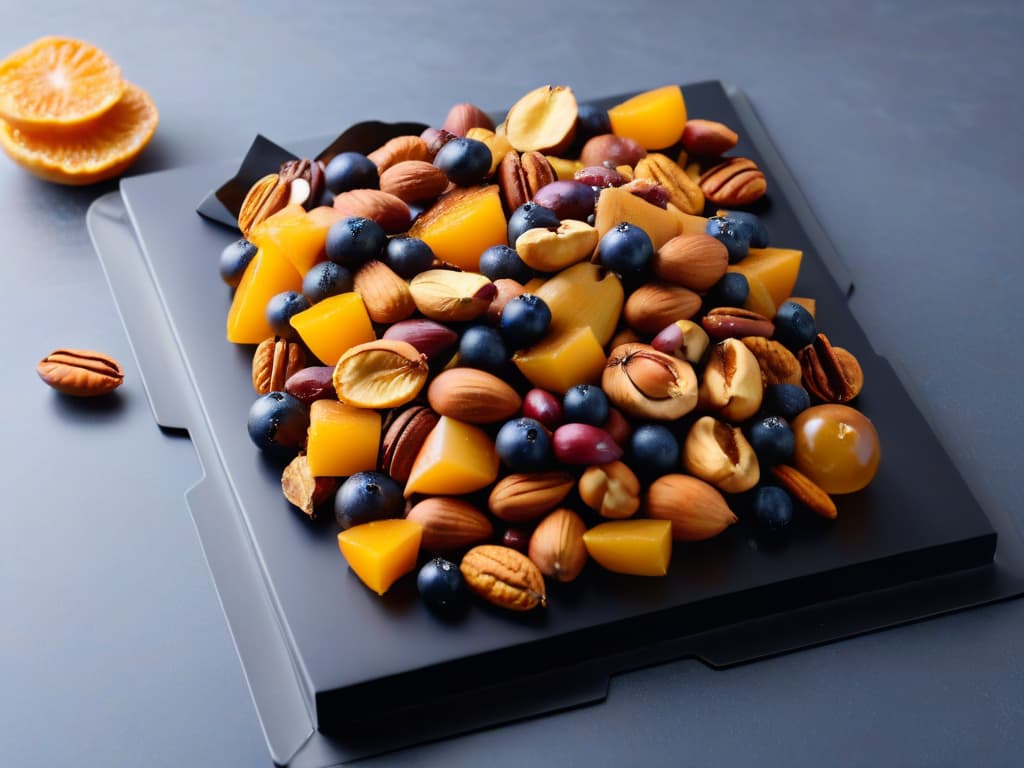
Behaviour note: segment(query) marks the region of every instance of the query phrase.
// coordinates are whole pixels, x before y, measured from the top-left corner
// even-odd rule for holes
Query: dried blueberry
[[[509,349],[517,350],[530,346],[541,340],[547,332],[552,319],[551,310],[543,299],[533,294],[521,294],[508,301],[502,311],[499,322],[500,333]]]
[[[528,418],[521,418],[507,421],[498,431],[495,443],[497,453],[506,466],[513,472],[527,472],[542,471],[548,468],[552,460],[552,445],[547,432],[539,422]]]
[[[794,511],[792,499],[784,489],[776,486],[762,486],[756,490],[752,503],[752,510],[755,522],[763,532],[771,534],[776,533],[784,529],[791,523]]]
[[[335,194],[354,189],[367,188],[375,189],[379,188],[379,176],[377,166],[366,156],[357,152],[342,152],[330,160],[324,169],[326,188]]]
[[[705,227],[705,232],[723,243],[727,248],[730,265],[737,263],[747,256],[750,244],[748,231],[740,227],[731,219],[721,216],[710,217]]]
[[[491,280],[506,279],[511,279],[524,284],[533,278],[536,273],[525,263],[514,249],[506,245],[497,245],[489,248],[480,256],[479,265],[480,272]]]
[[[814,341],[817,331],[814,318],[806,308],[796,302],[786,301],[779,307],[773,320],[775,329],[773,338],[792,350],[800,349]]]
[[[570,387],[562,399],[563,420],[568,423],[582,423],[600,427],[606,423],[609,417],[610,405],[608,398],[599,386],[587,384],[581,384]]]
[[[445,173],[452,182],[460,186],[469,186],[483,181],[488,175],[492,162],[492,154],[487,145],[480,141],[463,137],[456,137],[447,142],[436,154],[433,163]]]
[[[342,530],[362,523],[389,518],[401,517],[405,508],[405,500],[400,486],[387,474],[374,471],[366,471],[356,473],[348,477],[339,489],[335,498],[335,519]]]
[[[677,438],[666,426],[659,424],[645,424],[636,428],[630,437],[629,450],[632,466],[636,468],[638,473],[646,478],[652,478],[680,470],[680,447]]]
[[[633,224],[625,222],[616,225],[606,232],[598,244],[597,259],[601,265],[625,278],[636,279],[642,278],[649,272],[654,256],[654,248],[651,239],[644,230]]]
[[[435,255],[429,245],[419,238],[402,236],[391,238],[385,247],[384,258],[385,263],[397,274],[404,279],[408,280],[431,267],[435,259]]]
[[[244,238],[240,238],[226,246],[220,254],[219,267],[220,275],[223,281],[230,286],[235,287],[239,284],[246,268],[257,252],[257,246]]]
[[[331,296],[353,291],[353,276],[349,269],[331,261],[325,261],[317,264],[309,269],[303,279],[302,292],[311,303],[315,303]]]
[[[247,421],[248,434],[258,448],[270,454],[285,457],[294,455],[305,443],[309,422],[308,409],[301,401],[287,393],[275,391],[258,397],[250,408]]]
[[[741,307],[745,304],[749,296],[749,282],[744,274],[736,272],[727,272],[710,290],[708,296],[709,306]]]
[[[368,260],[378,258],[386,247],[387,237],[378,223],[368,218],[354,216],[344,218],[332,224],[327,233],[325,245],[326,254],[329,260],[351,269],[357,268]]]
[[[469,367],[476,368],[497,374],[503,372],[507,366],[510,355],[501,333],[496,329],[482,325],[474,325],[466,329],[459,340],[458,355],[460,364]]]
[[[765,390],[763,402],[763,406],[766,411],[776,414],[790,421],[803,411],[810,407],[810,395],[801,385],[783,384],[768,385]]]
[[[718,211],[716,215],[725,217],[732,221],[742,236],[746,237],[751,247],[764,248],[770,243],[767,229],[760,217],[755,214],[744,211]]]
[[[417,576],[417,588],[420,596],[429,609],[444,617],[451,617],[462,612],[469,605],[469,594],[459,567],[454,563],[443,558],[436,557],[422,566]]]
[[[536,203],[529,202],[522,205],[511,214],[508,221],[508,240],[509,246],[514,247],[519,236],[530,229],[537,228],[557,228],[560,224],[560,220],[555,212]]]
[[[288,339],[295,339],[299,336],[290,323],[291,317],[311,307],[310,301],[301,293],[294,291],[286,291],[274,295],[268,302],[266,309],[266,320],[276,335]]]
[[[768,465],[788,462],[792,457],[795,446],[795,435],[786,420],[780,416],[770,415],[753,422],[750,426],[748,432],[748,439],[763,466]]]

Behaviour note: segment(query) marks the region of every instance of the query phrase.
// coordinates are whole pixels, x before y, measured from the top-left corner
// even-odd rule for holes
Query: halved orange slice
[[[44,37],[13,53],[0,63],[0,118],[17,128],[35,133],[64,129],[92,121],[110,109],[121,98],[124,88],[120,68],[101,49],[79,40],[57,37]]]
[[[158,121],[158,112],[148,93],[126,81],[124,95],[107,112],[78,131],[40,136],[20,130],[0,120],[0,145],[13,160],[31,173],[48,181],[71,185],[85,185],[111,178],[124,172],[143,150],[154,134]]]

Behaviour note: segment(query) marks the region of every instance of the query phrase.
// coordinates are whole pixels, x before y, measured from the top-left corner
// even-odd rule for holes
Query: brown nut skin
[[[252,383],[257,394],[263,395],[273,391],[280,391],[284,389],[286,381],[305,366],[306,354],[301,344],[281,338],[267,338],[256,347],[252,363]]]
[[[580,159],[584,166],[605,166],[616,169],[620,166],[627,166],[631,168],[647,155],[647,151],[635,140],[610,134],[605,134],[593,137],[586,142],[581,150]]]
[[[403,484],[407,481],[416,458],[427,437],[439,421],[439,416],[428,407],[418,404],[412,404],[404,408],[392,410],[385,425],[381,448],[380,469],[392,477],[395,481]]]
[[[656,252],[653,263],[654,272],[659,279],[698,292],[707,291],[719,281],[726,272],[729,264],[727,248],[718,239],[706,234],[681,234],[664,243]]]
[[[669,520],[672,524],[672,538],[677,541],[702,541],[717,536],[738,520],[719,491],[708,483],[698,478],[680,474],[670,474],[659,477],[652,483],[645,496],[645,511],[652,518]]]
[[[96,351],[75,349],[58,349],[46,356],[37,366],[37,374],[48,385],[62,394],[79,397],[95,397],[109,393],[121,385],[125,376],[122,367],[114,358]]]
[[[743,337],[739,340],[754,354],[760,366],[764,385],[787,384],[800,385],[802,380],[802,372],[800,364],[795,355],[787,348],[777,341],[757,336]]]
[[[696,215],[702,214],[704,207],[704,194],[700,187],[686,174],[685,170],[668,157],[659,153],[649,153],[637,163],[634,170],[635,180],[647,179],[655,183],[666,191],[668,199],[674,206],[685,213]]]
[[[710,416],[703,416],[691,426],[683,445],[683,464],[687,472],[713,485],[721,491],[729,493],[740,493],[754,487],[760,479],[760,468],[756,455],[740,429]]]
[[[393,324],[406,319],[415,312],[416,306],[409,289],[408,283],[383,262],[376,259],[371,259],[358,268],[353,278],[355,292],[359,293],[370,318],[374,323]]]
[[[556,180],[557,176],[549,161],[542,153],[534,151],[519,153],[513,150],[506,153],[498,167],[497,180],[506,212],[510,213],[531,200],[539,190]]]
[[[489,495],[488,507],[492,514],[505,522],[516,523],[528,522],[536,519],[558,506],[570,494],[575,482],[572,475],[563,471],[510,474],[498,481]]]
[[[523,554],[508,547],[487,544],[474,547],[465,554],[460,564],[460,570],[468,586],[474,593],[496,606],[516,611],[527,611],[546,606],[546,592],[543,576],[535,564]]]
[[[522,399],[513,387],[500,378],[482,370],[465,367],[456,367],[442,372],[433,379],[428,388],[427,397],[432,408],[439,414],[474,424],[489,424],[507,420],[518,413],[522,405]]]
[[[703,173],[698,182],[708,202],[725,207],[738,207],[748,205],[763,197],[767,189],[767,182],[763,172],[759,168],[754,161],[748,158],[730,158]]]
[[[830,519],[835,519],[838,515],[838,509],[833,499],[819,486],[813,481],[794,467],[780,464],[771,467],[770,471],[784,488],[791,494],[796,501],[820,516]]]
[[[586,527],[583,521],[577,513],[569,509],[561,508],[550,513],[537,525],[530,539],[528,550],[528,557],[538,568],[542,574],[561,582],[570,582],[576,579],[586,564],[587,553],[583,538]]]
[[[408,135],[392,138],[376,150],[370,153],[368,157],[377,167],[380,174],[392,166],[400,162],[412,160],[425,161],[431,159],[427,143],[420,137]]]
[[[424,499],[413,506],[406,514],[406,518],[420,523],[423,528],[421,547],[432,552],[446,552],[485,542],[493,537],[494,531],[490,520],[472,504],[462,499],[438,496]]]
[[[709,157],[717,157],[732,149],[738,142],[739,138],[738,134],[723,123],[700,119],[692,119],[687,121],[682,136],[682,144],[690,154]]]
[[[809,392],[825,402],[836,403],[846,403],[854,399],[862,390],[864,382],[863,372],[859,363],[853,354],[842,348],[832,346],[825,334],[819,333],[813,343],[800,350],[798,354],[802,371],[802,379]]]
[[[334,496],[340,483],[337,477],[314,477],[310,471],[306,454],[299,454],[283,470],[281,482],[283,494],[288,501],[299,509],[309,518],[316,518],[318,508]]]
[[[677,419],[693,410],[697,404],[697,377],[691,365],[687,362],[658,351],[646,344],[632,343],[613,348],[602,376],[602,387],[612,405],[633,418],[667,420]]]
[[[441,127],[455,136],[466,136],[469,130],[473,128],[482,128],[493,131],[496,125],[488,114],[478,107],[470,103],[460,103],[452,106]]]
[[[701,320],[701,324],[712,340],[719,341],[729,338],[740,338],[750,336],[762,336],[768,339],[774,332],[774,325],[772,321],[760,314],[744,308],[730,307],[714,307]]]
[[[485,314],[488,324],[495,326],[499,324],[502,311],[507,303],[512,299],[526,292],[525,287],[517,281],[510,278],[499,278],[493,282],[497,290],[496,295],[489,305]]]
[[[623,317],[630,328],[645,336],[653,336],[676,320],[692,318],[699,310],[702,302],[700,295],[689,289],[666,283],[647,283],[634,290],[626,301],[623,310]]]
[[[394,195],[376,189],[357,189],[340,193],[334,197],[333,208],[346,216],[358,216],[371,219],[380,225],[386,234],[395,234],[405,231],[411,222],[411,212],[407,203]]]
[[[612,519],[628,518],[635,514],[640,506],[640,482],[633,472],[624,462],[616,461],[610,463],[588,467],[581,476],[578,485],[579,494],[584,503],[605,518]]]
[[[414,318],[400,321],[389,326],[381,338],[391,340],[405,341],[411,344],[426,357],[431,364],[447,360],[458,342],[459,336],[455,331],[436,321],[422,318]]]
[[[408,203],[414,203],[431,200],[442,194],[448,187],[449,181],[445,173],[431,163],[419,160],[410,160],[396,163],[379,175],[380,190],[391,194]]]
[[[313,402],[320,399],[336,399],[332,378],[334,370],[334,366],[309,366],[297,371],[286,380],[284,386],[284,391],[298,399],[308,406]]]

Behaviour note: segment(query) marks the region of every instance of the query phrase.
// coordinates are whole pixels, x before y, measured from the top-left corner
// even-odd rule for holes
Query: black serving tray
[[[756,158],[768,177],[769,198],[760,208],[775,244],[805,250],[797,293],[817,297],[819,326],[860,359],[867,383],[857,406],[874,421],[883,443],[881,471],[868,490],[838,498],[839,518],[831,522],[803,516],[782,545],[764,546],[742,522],[711,543],[676,545],[670,574],[663,580],[617,576],[590,565],[575,584],[551,586],[548,609],[522,616],[478,606],[458,622],[441,622],[417,600],[411,577],[401,581],[382,599],[365,589],[338,553],[333,524],[313,524],[281,498],[280,467],[254,449],[243,426],[253,397],[250,380],[251,349],[226,343],[223,329],[231,294],[218,278],[217,255],[238,233],[198,217],[194,209],[205,194],[235,173],[236,166],[187,168],[123,180],[120,191],[99,199],[88,215],[90,231],[133,345],[157,421],[164,428],[188,431],[204,467],[204,477],[185,493],[247,677],[274,762],[298,766],[326,765],[473,728],[603,698],[613,673],[682,656],[695,656],[714,666],[725,666],[1009,596],[1024,590],[1020,540],[1008,521],[989,522],[887,362],[876,355],[846,306],[852,283],[742,95],[715,82],[683,86],[690,116],[721,120],[736,128],[742,137],[735,153]],[[297,154],[315,155],[324,141],[293,147]]]

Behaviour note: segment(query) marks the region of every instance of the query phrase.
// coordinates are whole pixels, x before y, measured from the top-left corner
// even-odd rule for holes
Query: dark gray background
[[[282,141],[331,133],[362,117],[438,121],[456,100],[498,109],[539,83],[564,82],[587,98],[671,83],[722,78],[744,89],[855,279],[853,310],[882,353],[888,354],[984,508],[1024,523],[1024,494],[1019,483],[1022,361],[1021,148],[1024,9],[1019,2],[637,3],[612,11],[587,2],[303,4],[225,2],[125,6],[108,0],[16,5],[6,0],[0,52],[8,52],[44,34],[71,34],[101,45],[121,64],[127,78],[149,89],[161,111],[161,128],[134,173],[237,157],[257,131]],[[8,359],[0,382],[7,428],[0,467],[0,752],[11,765],[263,765],[268,754],[182,494],[201,474],[189,441],[160,433],[152,420],[134,361],[85,229],[84,211],[110,184],[73,191],[39,182],[0,157],[0,241],[7,288],[2,307]],[[1024,743],[1024,602],[1014,601],[721,672],[685,660],[616,678],[604,704],[421,747],[372,761],[379,764],[629,764],[733,764],[948,765],[1017,763]],[[52,394],[34,376],[35,361],[58,345],[102,349],[123,361],[128,377],[113,408],[73,403]]]

